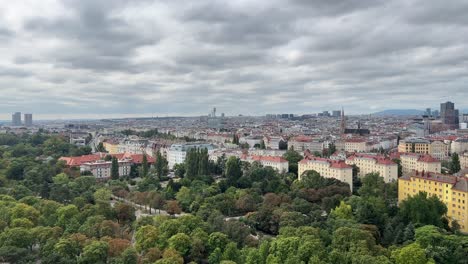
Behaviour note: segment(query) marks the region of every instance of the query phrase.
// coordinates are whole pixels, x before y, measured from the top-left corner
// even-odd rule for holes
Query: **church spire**
[[[344,112],[344,108],[342,106],[341,115],[341,119],[340,132],[342,136],[345,134],[346,124],[346,120]]]

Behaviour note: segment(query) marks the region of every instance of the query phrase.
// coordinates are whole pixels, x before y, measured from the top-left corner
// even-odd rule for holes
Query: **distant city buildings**
[[[23,126],[23,123],[21,118],[22,114],[21,112],[16,112],[12,114],[12,123],[11,121],[12,126]],[[24,126],[29,127],[31,127],[33,124],[33,116],[31,113],[28,113],[24,114]]]

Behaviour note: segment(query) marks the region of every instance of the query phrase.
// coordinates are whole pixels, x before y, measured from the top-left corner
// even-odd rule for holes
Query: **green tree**
[[[289,150],[284,153],[283,158],[287,160],[289,164],[289,172],[293,173],[297,175],[298,171],[298,162],[304,158],[296,151],[292,149]]]
[[[404,176],[403,175],[403,168],[401,163],[401,159],[396,158],[392,160],[394,161],[393,162],[397,164],[398,168],[398,177]]]
[[[185,164],[186,168],[185,170],[186,172],[186,176],[189,180],[193,180],[198,174],[198,170],[199,162],[198,157],[199,159],[198,151],[196,148],[192,148],[187,152]]]
[[[78,263],[83,264],[94,264],[101,263],[103,264],[107,263],[107,254],[109,247],[108,243],[103,241],[93,241],[88,245],[84,247],[82,255],[78,258]]]
[[[141,176],[144,178],[148,176],[149,166],[146,154],[143,154],[142,163],[141,172],[142,170]]]
[[[167,175],[168,167],[168,163],[166,159],[160,152],[161,151],[157,151],[156,163],[155,164],[156,174],[160,179],[165,176]]]
[[[330,143],[328,146],[327,156],[329,157],[330,156],[336,152],[336,147],[334,143]]]
[[[236,157],[232,156],[227,160],[226,165],[225,173],[227,180],[228,185],[233,186],[237,184],[238,179],[242,176],[241,163],[240,159]]]
[[[136,248],[130,247],[123,252],[121,257],[122,259],[123,264],[137,264],[138,262],[138,255],[135,249]]]
[[[392,257],[395,261],[396,264],[425,264],[434,263],[434,262],[427,258],[424,249],[417,243],[412,243],[400,249],[398,249],[392,252]]]
[[[262,139],[260,143],[260,149],[266,149],[266,146],[264,140]]]
[[[101,142],[97,145],[96,150],[98,152],[107,152],[104,146],[103,142]]]
[[[118,159],[115,157],[112,158],[111,169],[111,178],[115,180],[119,179],[119,168]]]
[[[400,209],[399,214],[406,223],[412,222],[417,225],[433,225],[446,228],[447,224],[444,217],[447,212],[447,208],[445,204],[439,200],[437,196],[432,196],[428,197],[426,192],[420,192],[419,193],[402,201],[400,204]]]
[[[187,235],[183,233],[178,233],[170,238],[168,242],[169,243],[169,247],[174,249],[181,255],[186,257],[190,253],[191,243],[191,238]]]
[[[198,153],[199,157],[198,159],[199,163],[198,168],[198,175],[201,176],[208,175],[209,164],[209,160],[208,151],[206,148],[202,148]]]
[[[461,168],[459,157],[459,155],[457,153],[453,153],[450,165],[450,169],[452,174],[459,172]]]

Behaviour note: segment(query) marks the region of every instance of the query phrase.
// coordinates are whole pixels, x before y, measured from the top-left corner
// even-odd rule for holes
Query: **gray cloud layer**
[[[468,107],[468,5],[465,0],[447,2],[416,0],[383,1],[379,0],[322,1],[318,0],[259,0],[255,1],[241,0],[227,1],[205,0],[190,1],[108,0],[30,0],[4,2],[0,11],[0,88],[2,101],[0,114],[19,110],[45,114],[124,114],[153,113],[157,115],[174,114],[192,115],[207,112],[212,105],[229,114],[260,114],[270,112],[307,113],[344,106],[350,112],[359,113],[372,112],[387,108],[413,108],[436,107],[440,101],[453,100],[461,108]]]

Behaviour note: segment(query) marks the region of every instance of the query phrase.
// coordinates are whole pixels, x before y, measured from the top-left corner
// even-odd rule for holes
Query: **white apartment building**
[[[344,162],[342,161],[337,161],[323,158],[315,157],[309,157],[299,162],[298,167],[298,177],[300,181],[302,176],[306,171],[314,170],[318,172],[322,177],[329,178],[333,178],[341,181],[347,183],[350,187],[351,193],[353,184],[352,181],[352,167]]]
[[[296,151],[303,151],[308,150],[313,153],[316,152],[322,153],[322,152],[324,148],[324,144],[322,141],[314,140],[313,138],[305,136],[298,136],[293,138],[288,141],[288,147],[289,149],[293,149]]]
[[[459,138],[454,141],[451,142],[451,146],[450,151],[452,153],[456,153],[461,154],[468,151],[468,138]]]
[[[460,165],[462,169],[467,168],[468,168],[468,153],[464,153],[464,154],[459,156],[460,160]]]
[[[106,179],[111,177],[111,173],[112,161],[106,161],[100,160],[98,161],[85,163],[80,166],[80,171],[82,172],[86,171],[90,171],[93,175],[95,177],[98,179]],[[119,176],[127,176],[130,174],[131,164],[132,166],[132,161],[128,159],[124,159],[126,160],[120,160],[118,161],[119,169]]]
[[[184,144],[175,144],[171,145],[171,146],[167,152],[168,165],[169,169],[173,169],[174,165],[179,164],[181,164],[185,162],[187,152],[191,149],[196,148],[200,149],[204,148],[208,149],[209,154],[214,148],[215,147],[211,144],[203,143],[186,143]]]
[[[404,175],[412,173],[412,171],[423,171],[428,172],[441,173],[441,162],[437,159],[428,154],[406,153],[401,153],[400,158],[402,167],[402,171]]]
[[[275,156],[267,156],[247,155],[243,155],[240,160],[247,162],[252,163],[256,161],[263,165],[261,166],[267,167],[271,167],[281,173],[283,173],[288,172],[289,168],[289,164],[287,160],[281,157]]]
[[[360,154],[356,153],[345,160],[346,164],[351,165],[356,165],[359,169],[358,177],[363,177],[370,173],[379,173],[380,176],[383,177],[385,182],[389,183],[398,180],[398,165],[389,159],[383,156],[378,155],[374,155]]]

